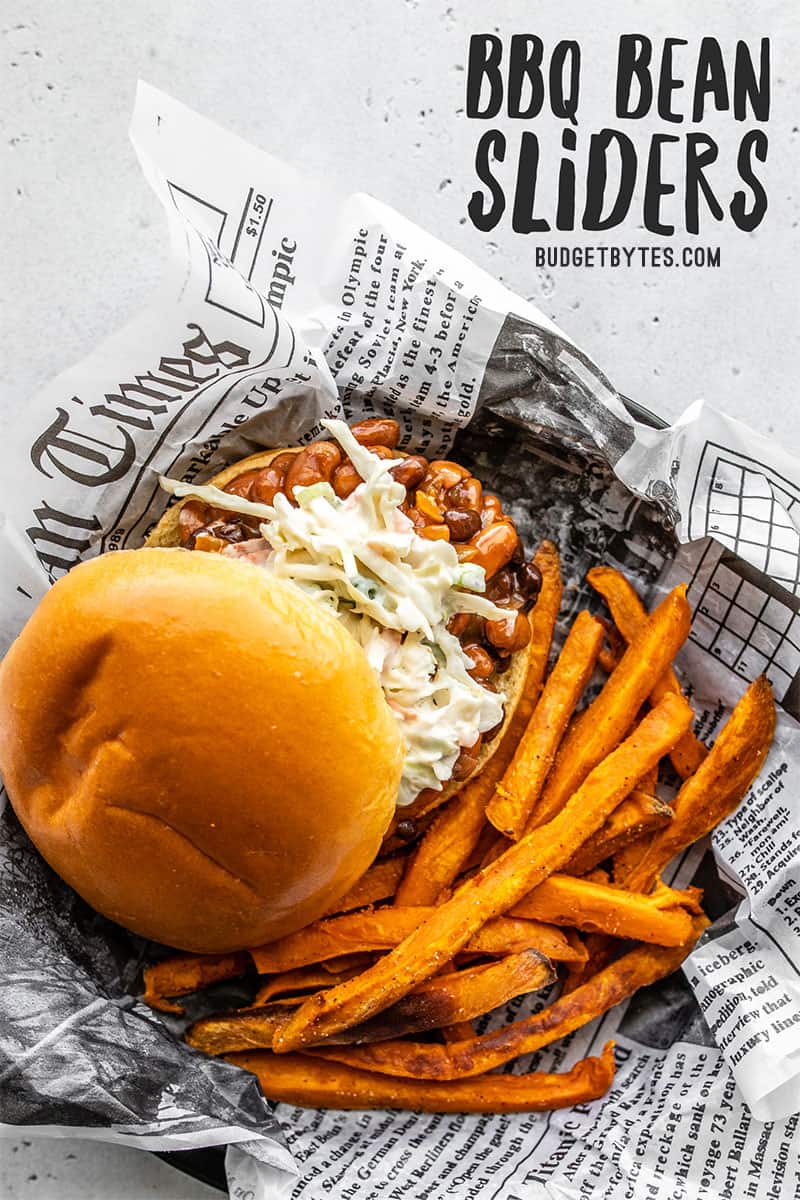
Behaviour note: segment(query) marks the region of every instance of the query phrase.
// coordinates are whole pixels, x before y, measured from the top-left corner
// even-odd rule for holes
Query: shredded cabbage
[[[344,501],[325,483],[295,488],[296,507],[280,492],[271,505],[253,503],[209,485],[185,484],[162,477],[161,486],[176,497],[195,497],[218,508],[261,518],[261,541],[228,546],[223,553],[251,558],[280,578],[291,581],[319,603],[336,613],[344,627],[362,646],[398,722],[407,750],[397,803],[407,805],[425,788],[440,789],[450,777],[461,748],[474,744],[478,735],[495,726],[503,716],[503,698],[485,689],[466,673],[470,663],[459,641],[445,626],[454,613],[469,612],[504,620],[509,614],[478,594],[486,588],[483,570],[474,564],[462,564],[449,541],[421,539],[400,507],[407,493],[389,472],[402,460],[381,460],[359,444],[343,421],[323,421],[364,480]]]

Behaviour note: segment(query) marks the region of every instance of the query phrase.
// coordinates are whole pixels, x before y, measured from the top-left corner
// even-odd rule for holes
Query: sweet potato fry
[[[530,949],[537,950],[551,960],[558,962],[574,961],[576,952],[560,930],[549,924],[527,919],[502,916],[493,918],[475,932],[463,948],[464,953],[488,955],[501,955],[520,952]]]
[[[356,883],[345,896],[334,903],[323,915],[327,916],[346,912],[373,904],[377,902],[394,896],[404,872],[406,860],[400,856],[392,856],[374,863]]]
[[[605,758],[628,732],[651,688],[653,680],[662,674],[688,635],[690,624],[690,612],[685,593],[685,586],[681,585],[672,591],[645,622],[593,703],[581,713],[564,738],[544,789],[541,802],[547,812],[557,812],[594,767]],[[649,762],[642,773],[650,769],[654,763]]]
[[[449,901],[433,911],[403,942],[363,974],[302,1005],[285,1029],[276,1034],[275,1048],[283,1052],[305,1046],[365,1020],[400,999],[417,984],[433,975],[442,961],[459,952],[489,920],[512,908],[525,894],[568,861],[586,838],[596,831],[639,779],[683,735],[693,715],[685,699],[669,694],[643,720],[633,733],[590,774],[555,819],[514,843],[500,858],[462,885]]]
[[[584,970],[589,957],[586,945],[588,938],[584,938],[577,930],[565,929],[564,931],[574,948],[581,948],[585,956],[583,962],[574,962],[566,964],[564,970],[561,993],[562,996],[575,989],[580,983],[584,982]]]
[[[669,948],[641,945],[624,955],[580,987],[559,999],[542,1011],[465,1042],[446,1045],[394,1040],[363,1047],[316,1047],[307,1052],[316,1057],[330,1059],[370,1071],[421,1079],[451,1080],[485,1073],[517,1057],[537,1050],[581,1027],[643,987],[663,978],[679,967],[708,923],[705,918],[697,917],[693,923],[691,937],[683,947]]]
[[[657,765],[643,777],[639,784],[639,789],[650,796],[657,796],[658,776],[659,774]]]
[[[771,686],[766,677],[762,676],[751,683],[733,710],[709,754],[693,776],[686,780],[673,803],[674,819],[669,825],[642,845],[638,861],[627,861],[623,879],[617,876],[615,863],[615,881],[631,890],[645,891],[651,888],[657,877],[674,856],[709,832],[741,802],[762,765],[772,742],[775,724],[775,706]]]
[[[668,908],[663,891],[656,902],[649,896],[566,875],[553,874],[511,909],[512,916],[536,919],[558,925],[567,925],[586,932],[604,932],[618,937],[666,946],[683,945],[691,934],[691,916],[681,904],[681,893],[671,889],[672,903]]]
[[[618,957],[624,949],[624,942],[618,937],[611,936],[606,933],[590,933],[585,940],[584,948],[586,955],[584,963],[568,963],[562,993],[565,995],[601,971]],[[677,901],[685,911],[695,917],[704,917],[704,913],[700,902],[702,898],[702,889],[690,887],[677,892],[659,880],[652,892],[647,895],[646,899],[657,907],[669,910],[674,909]]]
[[[501,856],[510,846],[510,840],[495,831],[495,836],[493,841],[487,847],[480,863],[481,868],[488,866]],[[489,827],[494,829],[494,825]]]
[[[473,854],[464,866],[464,871],[475,870],[493,860],[487,857],[494,846],[499,844],[503,850],[507,847],[507,840],[500,836],[492,825],[487,822],[482,832]],[[441,903],[443,899],[449,898],[444,893],[440,893],[436,903]]]
[[[506,837],[517,841],[528,824],[531,829],[545,823],[556,813],[540,803],[541,792],[568,723],[593,672],[604,634],[603,626],[585,611],[577,616],[556,662],[544,686],[531,719],[517,747],[513,759],[486,808],[486,817]]]
[[[509,955],[495,963],[433,978],[369,1021],[345,1031],[331,1039],[333,1043],[361,1044],[434,1029],[459,1022],[466,1022],[505,1004],[516,996],[540,990],[554,981],[555,973],[548,959],[536,950]]]
[[[605,885],[609,885],[612,881],[609,873],[605,868],[598,867],[586,873],[583,877],[586,882],[593,883],[599,883]]]
[[[441,1032],[443,1038],[445,1042],[456,1042],[464,1040],[474,1036],[474,1029],[472,1021],[462,1021],[451,1025],[443,1026]]]
[[[567,1073],[488,1076],[444,1084],[406,1079],[393,1079],[329,1062],[321,1062],[302,1054],[278,1055],[265,1051],[229,1055],[227,1060],[256,1075],[264,1093],[270,1100],[314,1108],[353,1109],[398,1109],[431,1112],[490,1113],[540,1111],[573,1106],[601,1097],[612,1084],[614,1073],[613,1042],[608,1042],[601,1056],[583,1059]]]
[[[259,974],[283,972],[323,961],[392,947],[423,919],[425,910],[389,908],[379,908],[356,911],[314,922],[294,933],[250,951]]]
[[[609,567],[600,566],[591,569],[587,575],[587,580],[606,601],[619,631],[626,642],[631,643],[639,633],[647,617],[647,612],[634,588],[623,574]],[[693,774],[708,753],[707,749],[690,730],[673,750],[670,757],[677,772],[684,778]],[[682,689],[671,665],[665,670],[650,692],[651,702],[656,703],[668,691],[679,693]]]
[[[286,937],[250,951],[259,973],[268,974],[293,970],[342,953],[346,948],[361,951],[385,950],[394,948],[439,910],[432,907],[391,908],[354,912],[316,922]],[[574,954],[560,932],[551,926],[525,920],[499,917],[475,930],[463,947],[468,953],[503,954],[533,948],[558,961],[568,961]],[[436,968],[443,964],[445,958],[441,955]]]
[[[584,875],[598,864],[613,856],[616,852],[642,835],[660,829],[673,820],[672,807],[658,798],[636,788],[615,810],[597,833],[588,839],[564,868],[564,873],[579,876]]]
[[[581,964],[574,963],[568,964],[565,981],[562,991],[562,997],[575,990],[607,967],[622,954],[625,945],[624,941],[604,933],[591,933],[586,936],[584,947],[587,959]]]
[[[437,977],[427,982],[370,1021],[339,1034],[333,1041],[337,1044],[361,1044],[435,1029],[452,1022],[466,1022],[506,1003],[515,996],[539,990],[553,982],[555,975],[549,960],[534,949],[511,955],[495,963]],[[187,1043],[208,1054],[217,1055],[248,1049],[271,1048],[275,1032],[287,1022],[291,1012],[278,1002],[261,1008],[208,1017],[196,1022],[186,1034]]]
[[[544,540],[532,560],[542,574],[542,586],[536,603],[529,616],[531,628],[531,652],[525,691],[526,706],[515,726],[515,735],[514,746],[529,719],[537,702],[548,664],[554,631],[560,608],[563,594],[560,559],[557,548],[552,542]]]
[[[395,895],[395,904],[400,906],[434,905],[443,890],[449,887],[471,855],[477,844],[485,824],[486,799],[481,790],[468,784],[437,816],[408,862],[404,875]]]
[[[149,1006],[166,1012],[183,1013],[183,1007],[169,1002],[166,997],[187,995],[214,983],[245,975],[251,964],[250,955],[244,951],[223,955],[203,955],[187,954],[175,956],[145,968],[144,973],[145,992],[142,998]]]
[[[276,1030],[288,1021],[292,1010],[280,1004],[272,1004],[248,1011],[214,1015],[195,1022],[185,1034],[185,1041],[195,1049],[210,1055],[219,1055],[234,1051],[270,1047]]]
[[[627,880],[632,877],[641,863],[653,839],[654,831],[651,831],[629,841],[614,852],[612,859],[612,875],[614,883],[620,888],[627,889]]]
[[[277,997],[290,996],[298,996],[304,992],[315,991],[320,988],[332,986],[355,973],[359,968],[334,974],[319,965],[312,965],[276,974],[265,980],[254,998],[252,1007],[261,1007]]]
[[[603,644],[598,653],[598,664],[606,674],[610,674],[619,664],[621,655],[609,646]]]
[[[338,955],[320,962],[319,966],[330,975],[340,976],[344,975],[348,978],[364,969],[374,961],[375,955],[371,952],[353,952],[345,954]]]
[[[625,642],[618,628],[611,619],[599,615],[595,618],[603,625],[605,633],[605,639],[598,656],[598,664],[608,675],[617,667],[625,649]]]
[[[676,892],[658,878],[653,889],[649,894],[649,898],[655,903],[666,908],[672,907],[674,902],[673,898],[676,894],[681,897],[680,904],[689,912],[696,916],[704,916],[704,911],[702,906],[703,890],[695,886],[689,886]]]
[[[618,849],[639,838],[641,834],[654,831],[661,828],[673,819],[672,806],[656,797],[637,788],[615,810],[597,833],[591,836],[563,869],[565,874],[584,876],[601,862],[615,854]],[[487,866],[501,855],[509,846],[509,840],[497,833],[480,860],[480,866]],[[442,901],[441,893],[438,902]]]

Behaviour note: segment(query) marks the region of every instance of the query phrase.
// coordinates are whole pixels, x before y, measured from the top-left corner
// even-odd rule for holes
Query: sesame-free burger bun
[[[215,953],[257,945],[302,927],[322,914],[371,865],[391,818],[403,764],[403,745],[393,716],[361,648],[333,617],[295,588],[242,561],[175,548],[111,552],[76,567],[47,593],[0,666],[0,767],[16,814],[45,859],[94,908],[136,933],[184,950]]]

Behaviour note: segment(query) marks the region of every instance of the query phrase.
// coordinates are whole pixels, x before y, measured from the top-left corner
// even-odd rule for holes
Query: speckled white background
[[[650,7],[635,0],[506,2],[399,0],[349,3],[181,0],[0,0],[0,139],[2,372],[0,382],[0,423],[9,422],[39,384],[80,357],[148,301],[167,248],[160,212],[140,173],[126,134],[136,81],[141,76],[275,154],[307,166],[344,189],[366,189],[403,211],[540,305],[592,354],[621,391],[670,419],[700,395],[788,445],[800,446],[800,408],[795,399],[798,350],[798,192],[800,17],[794,0],[688,0]],[[770,208],[760,228],[747,236],[729,222],[707,222],[697,243],[722,247],[720,270],[536,270],[533,239],[511,233],[508,214],[491,234],[479,234],[466,219],[475,145],[486,124],[463,117],[466,46],[470,32],[537,32],[551,48],[560,37],[577,37],[583,52],[579,147],[602,125],[613,126],[613,84],[617,38],[621,32],[646,32],[651,38],[716,36],[728,52],[739,38],[772,37],[773,78],[769,160],[763,172]],[[74,1142],[21,1139],[0,1145],[0,1194],[10,1200],[182,1199],[214,1194],[133,1150]],[[735,186],[733,166],[741,130],[728,115],[711,114],[702,125],[720,144],[719,198],[725,207]],[[542,208],[551,212],[561,125],[546,113],[534,126],[542,141]],[[642,233],[635,205],[624,226],[603,236],[606,245],[658,244]],[[645,120],[626,126],[640,148],[661,123]],[[695,60],[688,48],[677,56],[678,73],[691,80]],[[598,236],[552,236],[551,243],[599,244]],[[512,155],[522,124],[502,121]],[[673,181],[681,184],[679,149],[668,160]]]

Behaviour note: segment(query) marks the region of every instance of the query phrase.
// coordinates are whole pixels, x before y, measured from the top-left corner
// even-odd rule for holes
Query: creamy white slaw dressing
[[[339,499],[327,482],[293,489],[297,508],[282,494],[276,495],[273,505],[254,503],[210,485],[187,484],[161,477],[162,488],[179,498],[193,497],[226,511],[261,518],[261,540],[228,546],[223,553],[247,558],[300,588],[316,602],[327,606],[362,646],[398,722],[407,750],[397,803],[406,806],[425,788],[440,789],[450,778],[461,748],[473,745],[478,735],[496,726],[503,716],[503,697],[488,691],[467,674],[470,663],[458,639],[447,631],[446,623],[454,613],[469,612],[504,620],[509,613],[476,593],[485,590],[484,571],[473,564],[462,564],[449,541],[422,539],[400,508],[407,491],[389,472],[403,460],[381,460],[359,444],[343,421],[322,422],[342,448],[363,480],[346,500]]]

